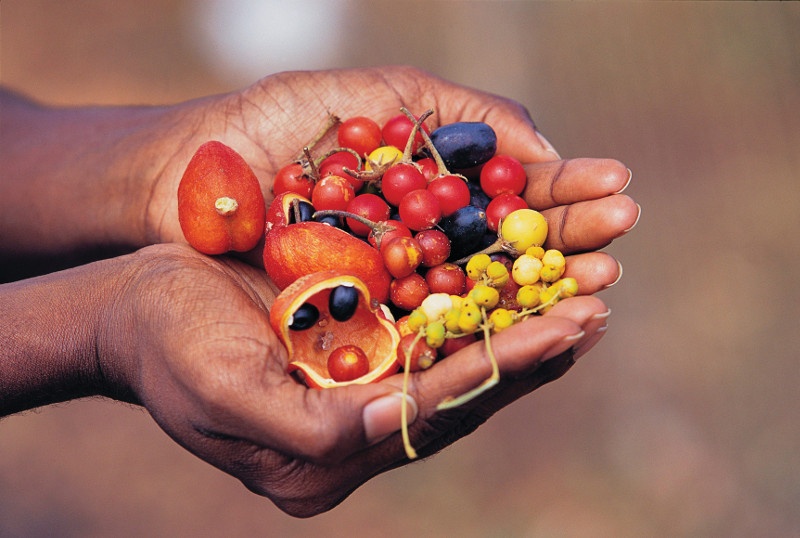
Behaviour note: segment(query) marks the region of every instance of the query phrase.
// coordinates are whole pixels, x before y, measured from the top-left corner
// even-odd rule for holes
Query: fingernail
[[[398,392],[377,398],[366,405],[363,410],[363,420],[366,438],[370,444],[375,444],[401,429],[401,418],[403,402],[403,394]],[[416,418],[418,413],[417,404],[411,396],[406,396],[407,408],[407,420],[410,425]]]
[[[609,317],[611,313],[611,309],[609,309],[605,312],[599,313],[592,316],[591,317],[592,320],[598,320],[605,319]]]
[[[574,350],[573,360],[577,360],[588,352],[603,336],[608,329],[608,325],[603,325],[597,329],[594,335],[593,335]]]
[[[626,182],[623,187],[614,193],[615,194],[620,194],[625,191],[630,184],[632,179],[632,171],[630,168],[626,168],[629,174],[629,176]]]
[[[616,279],[612,282],[605,286],[604,285],[604,289],[606,289],[610,288],[616,284],[621,280],[623,273],[623,268],[622,264],[618,261],[617,260],[618,268],[618,275]]]
[[[584,331],[580,331],[580,332],[566,337],[550,348],[547,352],[543,354],[542,362],[549,360],[569,350],[574,344],[577,341],[585,335]]]
[[[638,212],[636,218],[634,222],[630,227],[623,231],[623,233],[627,233],[634,229],[638,223],[640,219],[642,212],[642,210],[641,205],[637,204]]]
[[[548,151],[554,154],[557,159],[562,159],[558,153],[550,142],[538,131],[536,131],[536,134],[542,144],[546,149]]]

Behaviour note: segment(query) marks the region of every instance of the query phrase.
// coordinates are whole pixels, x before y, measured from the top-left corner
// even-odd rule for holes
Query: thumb
[[[242,422],[232,435],[246,438],[257,445],[272,448],[286,454],[290,454],[310,462],[325,464],[336,463],[401,429],[401,415],[403,404],[403,396],[400,390],[390,385],[379,383],[363,385],[352,385],[322,389],[307,388],[287,376],[284,383],[262,390],[263,397],[247,407],[250,410],[241,415]],[[408,421],[412,422],[416,417],[418,404],[408,395]]]

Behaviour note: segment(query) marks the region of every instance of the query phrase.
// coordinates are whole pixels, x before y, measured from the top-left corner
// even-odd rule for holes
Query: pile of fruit
[[[561,251],[544,249],[548,222],[521,197],[528,181],[523,165],[513,156],[498,154],[495,130],[484,122],[457,122],[430,131],[424,122],[434,111],[428,111],[418,117],[404,109],[381,126],[367,116],[341,120],[331,116],[318,136],[292,161],[278,171],[273,181],[273,200],[267,208],[253,172],[234,150],[215,140],[202,145],[189,164],[178,190],[179,219],[187,241],[206,254],[251,250],[264,238],[263,259],[267,274],[282,291],[271,310],[270,322],[288,350],[292,369],[308,386],[327,387],[376,381],[403,368],[405,373],[431,367],[436,361],[477,340],[484,340],[492,366],[492,377],[471,392],[443,402],[441,407],[458,406],[498,381],[499,373],[490,342],[492,335],[529,316],[546,311],[559,300],[577,294],[577,281],[564,276],[566,263]],[[313,153],[317,141],[335,127],[339,146],[317,157]]]

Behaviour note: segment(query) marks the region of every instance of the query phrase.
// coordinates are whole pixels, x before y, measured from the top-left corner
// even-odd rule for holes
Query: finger
[[[581,326],[568,318],[534,316],[490,337],[489,341],[497,360],[501,376],[518,376],[536,368],[540,361],[570,348],[582,335]],[[418,405],[423,416],[430,416],[440,402],[465,393],[479,385],[491,375],[491,365],[484,340],[479,341],[436,363],[433,367],[412,376],[412,387],[410,391]],[[390,381],[398,382],[397,376]]]
[[[631,180],[632,172],[619,161],[608,159],[581,158],[526,165],[528,180],[523,196],[531,207],[541,210],[574,203],[581,201],[599,199],[623,191]]]
[[[499,409],[539,386],[560,376],[572,365],[570,350],[575,346],[586,345],[606,322],[609,312],[604,303],[596,297],[578,297],[562,301],[555,313],[530,318],[491,337],[491,343],[501,371],[501,381],[495,388],[459,407],[443,412],[435,410],[441,399],[462,394],[485,380],[491,372],[484,342],[477,342],[436,364],[430,369],[415,375],[410,390],[420,407],[420,417],[411,429],[412,444],[422,457],[429,455],[467,434]]]
[[[578,254],[567,257],[566,270],[563,276],[574,278],[578,281],[578,294],[583,295],[590,295],[606,289],[616,283],[622,275],[622,265],[612,256],[603,252],[589,252]]]
[[[484,121],[493,127],[498,138],[497,153],[501,154],[512,155],[524,163],[540,163],[552,161],[556,161],[561,158],[553,146],[537,129],[528,111],[518,103],[505,101],[502,106],[492,108]]]
[[[550,142],[536,129],[534,121],[526,108],[516,101],[486,92],[470,89],[455,85],[440,79],[437,89],[439,105],[438,124],[446,124],[459,121],[483,121],[492,127],[497,137],[497,153],[511,155],[526,163],[534,163],[558,160],[560,157]]]
[[[583,252],[603,248],[619,237],[630,231],[640,219],[641,207],[626,195],[616,194],[604,198],[574,203],[543,210],[542,215],[548,220],[549,230],[545,247],[560,250],[565,253]]]

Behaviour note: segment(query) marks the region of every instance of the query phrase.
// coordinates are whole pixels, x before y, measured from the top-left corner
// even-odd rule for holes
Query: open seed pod
[[[398,371],[396,359],[399,335],[393,323],[386,318],[379,304],[371,300],[368,288],[361,280],[351,275],[334,270],[309,274],[300,278],[285,289],[276,299],[270,311],[270,323],[287,349],[290,362],[288,368],[290,372],[295,372],[309,387],[326,388],[357,383],[363,384],[377,381]],[[332,352],[343,346],[358,346],[366,355],[369,365],[361,375],[352,379],[339,380],[329,371],[328,362]]]

